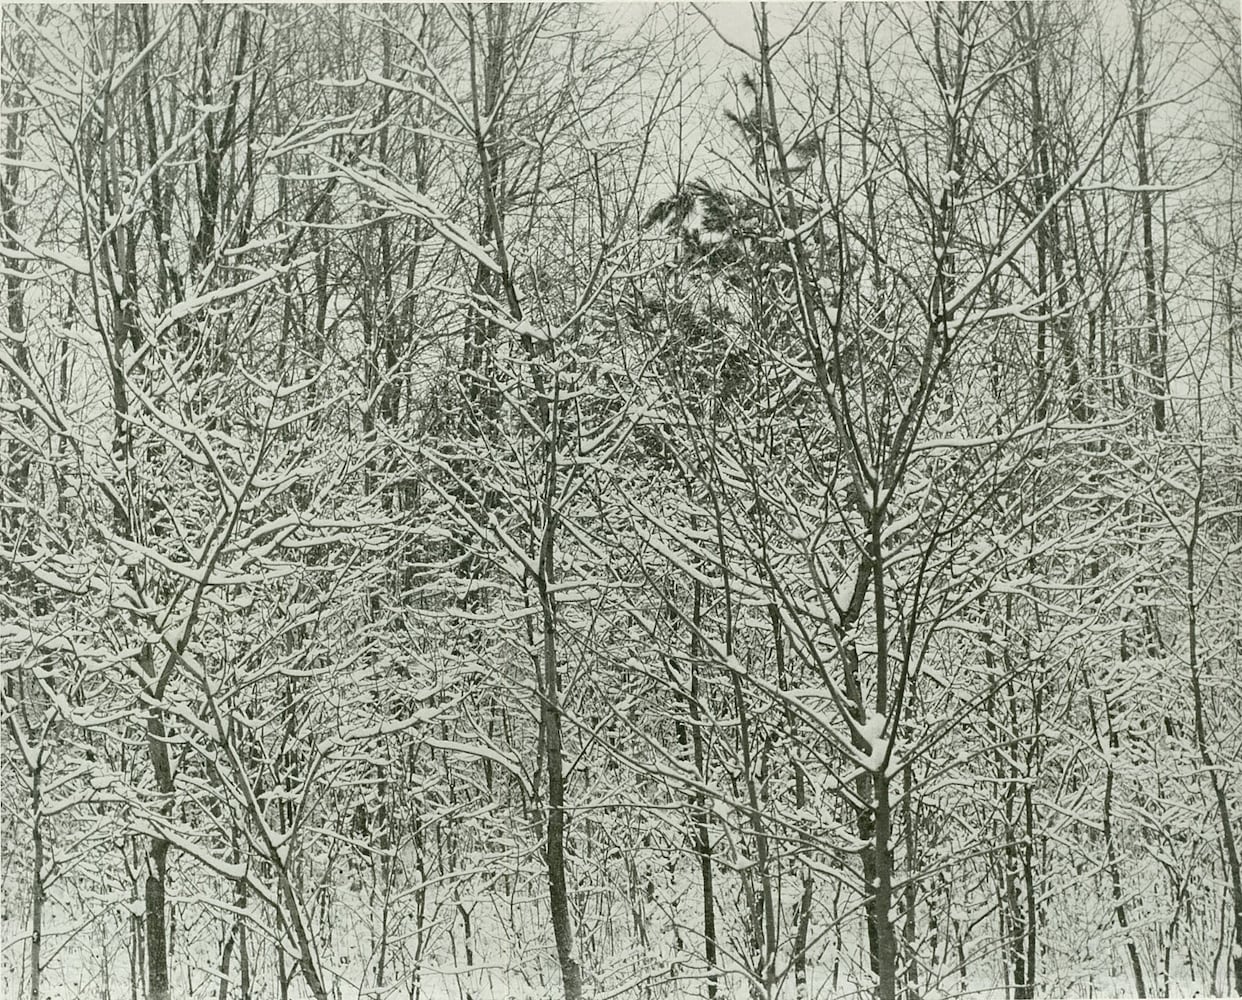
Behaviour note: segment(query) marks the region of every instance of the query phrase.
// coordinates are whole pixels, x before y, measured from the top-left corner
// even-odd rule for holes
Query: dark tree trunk
[[[1150,111],[1146,103],[1150,99],[1147,91],[1146,16],[1143,6],[1146,0],[1132,0],[1131,14],[1135,35],[1135,97],[1137,108],[1135,115],[1135,141],[1139,190],[1139,208],[1142,236],[1142,265],[1144,285],[1144,323],[1147,333],[1146,351],[1149,368],[1149,380],[1154,430],[1165,431],[1167,424],[1167,336],[1161,322],[1160,295],[1155,253],[1153,196],[1151,190],[1151,170],[1149,140]]]

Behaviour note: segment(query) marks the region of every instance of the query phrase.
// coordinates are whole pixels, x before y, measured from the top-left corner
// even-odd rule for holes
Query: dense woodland
[[[739,5],[12,6],[3,10],[3,316],[0,340],[0,636],[5,998],[45,998],[639,998],[1191,996],[1242,993],[1242,266],[1242,79],[1237,11],[1228,0],[1084,0],[1080,3]]]

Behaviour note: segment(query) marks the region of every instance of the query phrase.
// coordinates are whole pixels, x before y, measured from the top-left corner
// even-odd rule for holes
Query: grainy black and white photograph
[[[4,4],[2,30],[0,405],[0,1000],[1003,1000],[1239,996],[1242,988],[1242,67],[1237,0],[1028,0],[1002,3]]]

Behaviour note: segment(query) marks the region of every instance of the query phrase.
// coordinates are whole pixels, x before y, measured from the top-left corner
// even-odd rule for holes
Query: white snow
[[[879,772],[884,765],[884,761],[889,751],[890,739],[883,734],[888,719],[879,712],[870,714],[858,730],[860,739],[864,742],[867,748],[862,764],[868,771]]]

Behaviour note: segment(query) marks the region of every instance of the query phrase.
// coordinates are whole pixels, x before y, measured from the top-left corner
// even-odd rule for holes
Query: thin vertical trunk
[[[718,490],[710,490],[710,498],[713,506],[712,519],[723,584],[724,614],[724,652],[736,711],[739,748],[747,801],[748,824],[755,848],[759,887],[755,892],[748,869],[744,883],[747,896],[749,929],[753,950],[755,981],[752,985],[752,995],[773,996],[778,942],[776,911],[771,875],[770,844],[762,813],[751,742],[751,725],[748,706],[741,680],[741,668],[734,657],[735,639],[735,621],[732,592],[732,574],[723,532],[725,517]]]
[[[1015,689],[1012,679],[1007,679],[1001,691],[1007,711],[1003,718],[998,718],[997,698],[990,693],[985,701],[990,737],[995,749],[996,776],[1002,787],[1003,820],[995,835],[1000,842],[997,887],[1005,988],[1012,990],[1015,1000],[1030,1000],[1031,973],[1027,961],[1028,953],[1024,944],[1028,939],[1027,915],[1020,893],[1023,866],[1017,832],[1018,820],[1016,816],[1017,788],[1022,776],[1011,753],[1011,743],[1017,740],[1019,721]],[[1003,666],[992,651],[991,633],[984,652],[989,678],[1000,678],[1009,667],[1008,654]],[[1010,602],[1006,604],[1003,620],[1012,620],[1013,610]]]
[[[928,986],[932,983],[938,950],[940,917],[934,904],[926,906],[928,926],[926,953],[920,955],[918,932],[919,879],[905,878],[901,898],[903,922],[901,963],[904,996],[912,1000],[920,997],[920,968],[928,969]],[[900,796],[903,830],[904,871],[914,872],[921,870],[923,865],[921,835],[924,831],[933,845],[939,838],[934,824],[921,807],[916,805],[914,763],[910,761],[900,768],[901,784]],[[908,680],[907,711],[919,715],[919,698],[916,678]],[[929,901],[937,894],[930,886],[924,883]]]
[[[863,911],[869,959],[871,971],[879,977],[881,970],[881,921],[878,906],[878,863],[877,858],[875,792],[872,772],[860,769],[854,783],[855,797],[860,804],[855,817],[857,836],[862,845],[859,854],[863,886]],[[851,640],[843,644],[844,675],[847,697],[854,706],[861,706],[863,697],[859,677],[859,666],[856,644]],[[847,622],[840,623],[842,628],[853,627],[854,616]],[[855,720],[861,724],[864,720],[858,707]],[[868,751],[856,741],[857,748],[863,753]]]
[[[238,914],[234,918],[232,939],[236,941],[235,946],[238,960],[240,1000],[251,1000],[250,967],[247,920],[244,915],[248,904],[248,884],[245,878],[237,880],[234,905]],[[241,859],[238,834],[236,827],[231,834],[232,848],[231,862],[237,864]]]
[[[298,951],[298,967],[314,1000],[328,1000],[329,994],[320,974],[310,930],[300,904],[298,891],[287,867],[282,862],[278,876],[280,893],[284,898],[284,910],[292,920],[288,927]],[[287,992],[287,981],[282,978],[282,990]]]
[[[1144,284],[1144,323],[1147,333],[1146,347],[1154,429],[1159,432],[1165,431],[1167,422],[1167,337],[1162,325],[1154,236],[1154,219],[1149,140],[1150,111],[1148,107],[1145,0],[1132,0],[1131,14],[1135,35],[1135,138],[1139,192],[1139,204],[1142,239],[1142,265]]]
[[[1116,854],[1112,823],[1112,799],[1114,780],[1114,771],[1110,760],[1106,773],[1103,812],[1103,825],[1107,855],[1107,868],[1110,880],[1114,913],[1117,923],[1123,934],[1138,998],[1147,997],[1141,961],[1130,926],[1121,882],[1120,869]]]
[[[904,990],[907,997],[916,998],[919,994],[918,958],[916,951],[917,886],[914,879],[906,879],[903,895],[904,916],[903,937]],[[902,788],[901,799],[906,871],[917,870],[919,864],[916,814],[913,805],[913,784],[912,765],[902,769]],[[929,964],[934,964],[935,942],[934,938],[935,924],[934,911],[929,906],[928,915],[933,934]]]
[[[1113,757],[1120,746],[1112,718],[1112,710],[1105,699],[1105,715],[1108,728],[1106,747],[1101,741],[1093,700],[1088,700],[1092,728],[1096,741],[1106,753],[1106,772],[1103,805],[1102,825],[1106,850],[1105,871],[1109,877],[1114,917],[1122,932],[1138,997],[1145,998],[1147,994],[1140,957],[1130,927],[1117,855],[1112,823],[1113,788],[1115,779]],[[1123,631],[1121,638],[1121,660],[1129,660],[1130,653],[1126,635]]]
[[[1032,709],[1031,736],[1025,760],[1025,779],[1022,791],[1024,820],[1022,862],[1021,870],[1025,900],[1026,948],[1026,962],[1027,978],[1025,1000],[1034,1000],[1038,978],[1037,960],[1039,952],[1041,917],[1038,895],[1037,876],[1038,871],[1035,848],[1036,830],[1040,828],[1035,816],[1036,806],[1034,792],[1036,777],[1043,767],[1037,756],[1041,751],[1043,692],[1037,680],[1032,686]],[[1047,869],[1046,838],[1043,843],[1038,867]],[[1037,627],[1042,627],[1038,610],[1036,614]],[[1029,664],[1031,651],[1028,646],[1025,653]],[[1039,660],[1041,667],[1046,667],[1046,662]]]
[[[127,352],[140,350],[142,339],[136,316],[137,289],[136,234],[131,224],[117,225],[99,247],[98,264],[108,297],[98,296],[96,322],[110,370],[113,410],[112,461],[112,514],[116,535],[134,542],[138,533],[135,521],[142,512],[126,508],[134,460],[133,429],[129,414],[130,379],[138,373],[127,364]],[[144,892],[145,955],[149,1000],[170,1000],[166,914],[167,858],[171,843],[157,832],[148,838]],[[161,815],[171,815],[173,780],[162,699],[163,693],[153,645],[146,643],[136,655],[139,672],[146,682],[138,703],[145,717],[146,746]],[[117,147],[119,91],[104,94],[102,122],[93,151],[98,158],[99,209],[103,216],[121,213],[126,207],[119,173],[121,152]],[[118,9],[112,14],[114,43],[120,40],[120,14]]]
[[[509,41],[509,11],[503,4],[485,8],[486,35],[480,95],[477,81],[473,94],[476,117],[488,123],[486,133],[476,128],[476,151],[487,192],[480,212],[479,237],[484,245],[503,238],[505,156],[503,145],[503,116],[498,109],[504,87],[504,62]],[[469,405],[468,428],[482,434],[496,421],[500,404],[494,376],[496,342],[501,330],[497,322],[480,303],[502,298],[504,280],[480,262],[475,269],[463,343],[463,381]],[[471,43],[471,61],[475,59],[473,37]],[[474,15],[469,23],[473,32]]]
[[[470,911],[461,901],[459,896],[455,896],[456,908],[461,919],[463,932],[463,946],[467,976],[472,971],[474,964],[473,926],[471,920]],[[468,988],[464,992],[465,1000],[472,1000],[472,994]]]
[[[14,360],[19,371],[26,375],[30,369],[29,352],[25,336],[26,318],[24,295],[26,278],[18,240],[21,206],[19,197],[20,165],[23,155],[26,114],[23,108],[23,97],[17,86],[9,86],[7,79],[2,98],[6,107],[5,152],[7,161],[0,175],[0,220],[3,224],[3,247],[6,252],[5,275],[6,313]],[[3,477],[7,494],[24,498],[31,456],[14,437],[6,441]],[[20,422],[28,429],[34,425],[30,406],[18,405]],[[22,400],[28,396],[14,375],[9,399]],[[0,509],[0,528],[10,516],[9,504]]]
[[[162,142],[166,141],[157,118],[155,100],[158,92],[153,70],[153,60],[147,59],[142,64],[142,110],[146,144],[146,167],[149,174],[152,231],[156,252],[158,304],[161,311],[166,310],[172,301],[180,301],[184,296],[180,278],[170,258],[172,221],[171,194],[165,182],[163,167],[159,162]],[[132,8],[137,46],[141,49],[149,45],[152,37],[151,15],[153,9],[151,5],[136,5]],[[184,331],[184,324],[179,320],[178,331]]]
[[[1024,831],[1024,840],[1022,856],[1022,872],[1026,909],[1025,915],[1026,977],[1022,994],[1017,1000],[1034,1000],[1037,977],[1036,965],[1039,934],[1038,911],[1035,882],[1034,853],[1034,813],[1033,793],[1030,780],[1023,787]]]
[[[145,936],[147,949],[148,995],[149,1000],[169,1000],[170,994],[165,913],[166,903],[166,867],[169,842],[161,838],[152,838],[148,853],[148,873],[145,884]]]
[[[957,968],[961,993],[965,995],[968,991],[969,980],[965,950],[965,937],[967,932],[962,927],[960,922],[955,920],[955,947],[957,959]]]
[[[221,953],[221,957],[217,975],[219,980],[217,1000],[228,1000],[229,974],[231,963],[232,955],[236,942],[236,924],[233,924],[230,928]]]
[[[545,757],[548,786],[548,812],[545,847],[551,912],[555,941],[566,1000],[580,1000],[582,993],[581,970],[574,956],[574,936],[569,907],[565,853],[566,812],[562,731],[562,713],[559,694],[559,674],[555,644],[557,624],[555,602],[551,589],[555,581],[553,565],[554,512],[550,502],[545,507],[544,537],[542,547],[539,586],[542,611],[542,664],[541,721],[545,736]]]
[[[1237,326],[1235,322],[1234,299],[1234,291],[1233,280],[1225,280],[1224,289],[1224,313],[1226,342],[1227,384],[1230,397],[1235,399],[1235,340],[1237,332]],[[1229,418],[1231,435],[1236,441],[1238,433],[1238,428],[1236,420],[1236,409],[1231,409]]]
[[[859,853],[863,877],[864,915],[871,972],[878,975],[880,971],[879,929],[876,902],[877,896],[876,887],[877,881],[876,852],[873,838],[875,829],[874,808],[866,805],[857,812],[856,823],[857,835],[863,846]],[[870,774],[863,772],[856,779],[855,792],[859,801],[865,804],[873,802],[872,782]]]
[[[139,996],[140,983],[145,980],[145,945],[142,939],[142,919],[140,915],[135,914],[130,917],[130,1000],[138,1000]]]
[[[581,1000],[583,976],[577,959],[570,908],[565,849],[567,820],[560,682],[557,648],[558,619],[556,597],[555,539],[558,525],[557,511],[559,419],[542,368],[541,349],[528,333],[520,334],[521,347],[531,370],[535,415],[542,441],[538,452],[544,465],[539,504],[541,517],[536,583],[539,595],[542,628],[538,672],[543,763],[547,766],[548,806],[545,843],[550,908],[558,960],[566,1000]],[[523,316],[506,245],[504,218],[504,160],[500,146],[502,123],[498,102],[503,91],[504,60],[509,47],[508,7],[484,7],[486,23],[485,58],[482,87],[478,77],[476,8],[467,11],[474,147],[479,168],[484,231],[495,246],[499,287],[513,323],[522,323]]]
[[[44,848],[41,814],[42,804],[42,765],[40,761],[31,775],[32,841],[32,852],[30,942],[30,1000],[40,1000],[42,957],[42,943],[44,892],[43,876]],[[42,745],[37,754],[42,758]]]
[[[1012,956],[1014,1000],[1034,1000],[1038,932],[1034,883],[1034,830],[1033,801],[1031,784],[1036,737],[1032,737],[1031,747],[1027,750],[1025,768],[1020,772],[1016,762],[1003,750],[997,755],[1009,761],[1006,788],[1006,884],[1010,931],[1009,942]],[[1018,739],[1020,722],[1015,687],[1011,679],[1006,685],[1011,739]],[[1039,700],[1037,695],[1032,704],[1034,731],[1039,730]],[[1006,618],[1012,621],[1012,608],[1006,607]],[[1015,805],[1020,809],[1021,821],[1014,815]],[[1014,792],[1021,783],[1020,799]]]
[[[892,818],[889,779],[884,773],[875,773],[873,777],[875,812],[874,834],[875,846],[874,856],[875,878],[873,910],[876,930],[875,942],[878,977],[877,997],[881,1000],[895,1000],[897,992],[897,948],[892,915],[894,867],[892,849]]]
[[[710,816],[704,792],[700,788],[695,790],[693,798],[696,850],[699,861],[703,917],[704,955],[709,971],[707,984],[708,1000],[716,1000],[718,991],[717,954],[713,876],[713,854],[709,828]],[[688,703],[695,772],[700,785],[706,785],[708,777],[700,707],[701,688],[698,662],[701,654],[702,584],[697,578],[694,583],[694,600],[690,648],[691,683]],[[692,530],[697,529],[697,519],[692,519]]]
[[[240,1000],[251,1000],[252,994],[250,955],[248,945],[248,928],[245,916],[238,918],[239,985],[240,989]],[[244,890],[246,883],[242,883],[242,893],[239,897],[239,903],[243,910],[247,902]]]
[[[873,910],[875,929],[875,958],[878,963],[878,1000],[895,1000],[898,956],[893,914],[893,897],[894,861],[892,835],[892,806],[886,753],[871,775],[874,810],[874,868],[875,876]],[[885,726],[889,740],[895,739],[896,718],[888,718],[890,707],[890,689],[896,690],[890,677],[889,629],[881,517],[872,512],[869,517],[869,543],[876,652],[875,656],[876,684],[875,704],[878,714],[886,719]],[[906,918],[913,921],[913,913]]]
[[[147,855],[147,875],[144,888],[146,958],[148,981],[148,1000],[169,1000],[170,990],[166,910],[167,859],[171,843],[159,834],[153,834],[149,839]],[[164,693],[159,689],[153,649],[148,644],[139,655],[140,667],[148,681],[145,694],[148,705],[146,712],[146,745],[155,781],[155,789],[160,798],[159,811],[161,815],[171,816],[174,786],[163,711],[160,704]]]
[[[388,956],[390,911],[392,904],[392,867],[389,861],[387,847],[381,847],[384,854],[381,864],[381,875],[383,886],[383,891],[379,951],[376,967],[376,989],[383,988],[387,969]]]
[[[729,669],[735,708],[738,714],[738,736],[751,832],[755,845],[759,887],[748,886],[748,916],[757,983],[753,995],[770,998],[773,994],[777,945],[775,911],[770,873],[770,846],[762,815],[752,753],[749,712],[738,669]]]
[[[796,995],[801,1000],[805,1000],[808,994],[807,965],[807,946],[811,908],[813,903],[814,881],[810,867],[804,863],[800,865],[801,893],[796,910],[795,935],[793,945],[793,963]],[[783,691],[789,688],[783,636],[779,608],[774,604],[768,604],[768,610],[777,667],[778,687]],[[800,761],[793,757],[790,762],[794,776],[795,804],[799,817],[805,816],[808,804],[806,774]],[[783,704],[787,736],[794,745],[797,718],[786,700]],[[799,846],[808,855],[812,847],[804,836]]]
[[[1043,305],[1037,327],[1040,389],[1039,414],[1041,419],[1046,416],[1050,338],[1059,349],[1065,369],[1068,407],[1075,419],[1085,422],[1089,417],[1070,317],[1069,291],[1060,228],[1060,209],[1053,209],[1038,224],[1035,239],[1037,262],[1038,289]],[[1037,214],[1043,212],[1054,197],[1057,188],[1050,130],[1043,94],[1041,50],[1044,44],[1044,19],[1055,9],[1024,3],[1026,41],[1030,49],[1028,64],[1032,160],[1035,172],[1033,209]]]
[[[1036,325],[1037,420],[1046,419],[1050,379],[1048,355],[1048,261],[1047,219],[1038,224],[1035,242],[1037,278],[1037,290],[1043,307]],[[1039,85],[1039,64],[1033,6],[1026,2],[1021,9],[1026,16],[1025,32],[1027,36],[1025,40],[1031,50],[1028,66],[1031,100],[1031,130],[1032,166],[1036,174],[1033,186],[1035,197],[1034,211],[1038,213],[1042,207],[1045,188],[1040,172],[1046,167],[1042,154],[1043,136],[1042,107]]]
[[[776,948],[776,915],[771,886],[768,833],[765,829],[759,802],[759,789],[755,782],[754,757],[750,745],[750,715],[738,670],[729,670],[729,679],[733,687],[733,705],[738,714],[738,741],[746,793],[746,811],[749,815],[750,835],[754,837],[756,866],[759,871],[759,889],[749,882],[750,870],[745,873],[747,913],[751,948],[753,952],[755,980],[751,994],[757,998],[770,998],[775,978]]]

